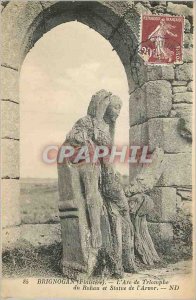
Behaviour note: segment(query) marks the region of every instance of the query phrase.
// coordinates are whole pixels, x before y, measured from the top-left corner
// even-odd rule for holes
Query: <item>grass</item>
[[[3,253],[2,258],[2,272],[5,277],[35,277],[39,276],[44,277],[62,277],[60,265],[60,260],[62,256],[62,247],[61,243],[55,244],[48,246],[34,247],[30,244],[25,241],[20,241],[16,249],[8,250]]]
[[[61,243],[57,243],[46,246],[34,247],[29,243],[27,241],[21,240],[15,249],[5,251],[2,256],[2,270],[5,277],[62,277],[60,262],[62,255],[62,247]],[[26,224],[53,223],[59,222],[58,213],[58,198],[57,181],[51,181],[51,182],[36,180],[27,180],[21,183],[21,191],[22,223]],[[161,258],[161,262],[157,263],[153,268],[156,269],[165,267],[169,264],[175,263],[179,261],[191,259],[192,258],[191,233],[191,227],[190,223],[183,223],[183,219],[180,218],[174,227],[174,242],[166,244],[160,241],[155,242],[155,246]],[[153,269],[149,267],[141,263],[137,257],[136,259],[139,270]]]
[[[58,211],[58,193],[57,182],[56,180],[47,182],[41,179],[39,180],[31,179],[29,180],[21,180],[21,191],[20,195],[21,211],[22,223],[27,224],[32,224],[55,223],[59,222]]]
[[[62,257],[62,244],[60,243],[53,244],[49,246],[34,247],[30,244],[25,241],[19,241],[21,242],[17,245],[17,249],[8,250],[3,253],[2,258],[2,271],[5,277],[62,277],[60,262]],[[157,249],[161,259],[161,261],[153,266],[154,267],[144,265],[139,259],[140,258],[136,257],[136,262],[139,271],[143,270],[158,269],[167,267],[168,264],[173,264],[179,261],[192,259],[192,251],[190,246],[186,245],[175,244],[171,243],[173,244],[161,245],[159,243],[159,249]]]

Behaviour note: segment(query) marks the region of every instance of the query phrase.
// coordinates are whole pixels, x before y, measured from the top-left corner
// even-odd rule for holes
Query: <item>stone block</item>
[[[145,84],[145,93],[146,99],[147,105],[146,103],[147,109],[147,118],[151,118],[164,116],[168,116],[170,112],[172,105],[172,94],[171,85],[168,81],[162,80],[161,80],[153,82],[149,82]]]
[[[130,68],[131,72],[130,74],[135,85],[134,87],[133,85],[133,90],[135,90],[137,88],[139,88],[146,83],[147,79],[147,68],[143,60],[137,53],[137,48],[134,44],[133,47],[134,51],[131,55],[131,59]],[[129,81],[129,76],[128,79]],[[131,89],[130,85],[129,86]]]
[[[165,187],[163,188],[154,188],[149,194],[149,195],[152,199],[154,204],[154,208],[150,214],[148,215],[147,220],[150,222],[171,222],[175,220],[176,214],[176,189],[174,188],[169,187]]]
[[[189,143],[184,139],[182,137],[178,131],[178,126],[179,118],[153,118],[148,121],[149,141],[149,147],[150,151],[154,151],[154,150],[157,146],[162,148],[165,152],[169,153],[190,152],[192,151],[191,143]]]
[[[191,48],[187,49],[189,48],[184,48],[183,51],[183,62],[185,63],[189,63],[193,62],[193,49]]]
[[[137,145],[135,146],[139,146],[148,145],[148,124],[146,121],[145,123],[137,125],[131,127],[129,133],[130,133],[129,138],[130,136],[129,142],[130,140],[130,146]],[[130,163],[129,174],[129,178],[130,182],[135,178],[137,174],[139,174],[142,169],[142,164],[138,163]]]
[[[3,228],[1,232],[2,248],[3,251],[10,250],[17,248],[17,244],[20,239],[21,235],[20,226],[14,226],[16,227],[4,228]]]
[[[191,24],[190,24],[189,20],[185,19],[184,30],[185,33],[190,32],[191,28]]]
[[[2,66],[1,69],[1,99],[6,100],[10,100],[18,103],[19,101],[19,73],[15,70],[5,67]]]
[[[164,151],[164,138],[165,140],[164,134],[164,130],[163,119],[161,118],[154,118],[156,119],[151,119],[148,121],[149,131],[149,143],[150,151],[153,151],[156,147],[157,146],[162,147]]]
[[[173,91],[174,95],[176,93],[182,93],[187,91],[187,87],[185,86],[175,86],[173,87]]]
[[[45,33],[44,28],[44,23],[42,11],[42,7],[39,2],[34,2],[30,1],[24,2],[20,1],[14,2],[9,3],[9,6],[3,11],[1,23],[2,29],[4,33],[2,37],[2,50],[1,59],[2,63],[12,67],[16,69],[20,69],[21,64],[26,54],[29,50],[40,37]]]
[[[191,33],[185,33],[184,38],[184,47],[187,48],[188,48],[188,49],[193,47],[193,34]]]
[[[30,224],[26,224],[21,226],[21,236],[23,240],[25,240],[30,243],[33,247],[47,246],[61,242],[61,228],[60,224]]]
[[[152,8],[150,3],[148,2],[150,1],[144,1],[142,2],[143,6],[144,6],[150,9],[151,11],[151,7]]]
[[[90,9],[95,11],[95,14],[101,18],[101,20],[105,20],[107,24],[109,23],[113,28],[112,34],[110,34],[109,40],[113,48],[119,56],[125,68],[129,86],[129,92],[134,90],[146,81],[145,74],[145,67],[142,59],[138,54],[137,48],[138,44],[137,36],[138,38],[139,31],[140,17],[135,10],[132,10],[132,1],[106,1],[102,3],[96,5],[97,1],[90,3]],[[115,30],[116,27],[119,30]]]
[[[19,225],[21,223],[20,214],[20,204],[19,200],[20,192],[19,180],[7,179],[2,179],[1,183],[2,193],[2,226],[3,228],[11,226]]]
[[[99,12],[100,14],[107,11],[106,8],[108,8],[113,12],[114,12],[116,16],[121,17],[123,17],[128,10],[132,7],[132,4],[128,2],[124,1],[120,1],[114,2],[106,1],[103,3],[104,5],[102,8],[100,5],[99,9],[102,9]]]
[[[175,73],[177,81],[178,80],[184,80],[188,81],[193,79],[193,64],[191,63],[185,63],[182,65],[176,66]]]
[[[135,10],[129,10],[124,17],[124,21],[119,23],[118,30],[114,32],[113,36],[111,36],[110,41],[113,47],[117,52],[125,68],[129,86],[129,92],[131,92],[145,83],[147,78],[146,76],[147,70],[146,72],[146,67],[143,60],[138,53],[139,26],[140,22],[140,17]],[[112,2],[117,4],[118,2]]]
[[[174,79],[174,70],[173,66],[169,65],[167,66],[162,66],[162,77],[159,79],[166,80],[170,80]]]
[[[137,146],[142,146],[147,145],[149,144],[148,139],[148,124],[146,121],[145,123],[137,125],[131,127],[129,133],[129,140],[130,146],[136,145]],[[130,163],[129,174],[129,178],[130,182],[134,179],[136,175],[140,172],[142,168],[142,164],[138,163]]]
[[[19,141],[10,139],[3,139],[1,140],[2,156],[2,178],[19,178]]]
[[[148,224],[149,232],[154,242],[155,241],[156,243],[163,242],[172,242],[173,240],[173,228],[172,224],[168,223],[151,223],[149,222]]]
[[[158,5],[152,8],[153,12],[153,14],[164,14],[166,12],[166,8],[165,5],[160,5],[162,4]]]
[[[176,196],[176,208],[178,212],[179,210],[179,209],[181,206],[182,199],[181,198],[177,193]]]
[[[141,15],[142,14],[149,14],[147,15],[152,14],[150,10],[149,8],[148,10],[148,8],[144,6],[139,2],[140,3],[135,4],[135,8],[137,12]]]
[[[178,104],[173,104],[173,109],[175,116],[180,118],[178,126],[178,130],[182,136],[186,137],[187,135],[188,139],[192,139],[192,104],[180,103]]]
[[[154,65],[156,66],[147,66],[147,79],[150,80],[160,80],[158,79],[167,80],[173,80],[174,78],[174,69],[172,65],[162,66],[158,66]]]
[[[190,92],[180,92],[182,93],[175,94],[173,97],[173,102],[176,103],[192,103],[193,101],[193,94]]]
[[[190,24],[189,20],[185,19],[185,33],[189,33],[191,28],[191,24]]]
[[[186,86],[187,85],[187,81],[175,81],[175,80],[172,82],[172,86],[176,86],[174,87],[179,86]]]
[[[130,115],[130,126],[137,124],[139,124],[145,122],[147,118],[146,100],[145,97],[145,88],[143,87],[135,90],[130,96],[130,103],[129,107]]]
[[[187,201],[192,201],[192,191],[193,190],[184,188],[180,187],[182,188],[179,187],[177,190],[177,195],[179,195],[182,200]]]
[[[43,13],[44,17],[46,32],[47,32],[60,24],[76,20],[77,19],[77,15],[76,11],[77,3],[68,1],[40,1],[41,5],[43,9]]]
[[[177,195],[177,201],[176,203],[177,213],[181,213],[179,214],[185,218],[183,219],[191,219],[191,218],[193,214],[193,205],[192,201],[182,200],[184,199],[180,197],[182,196]]]
[[[139,33],[140,16],[137,12],[136,10],[130,10],[125,14],[124,21],[125,21],[123,25],[126,24],[127,28],[129,28],[130,31],[131,29],[131,31],[135,36],[135,37],[139,38],[139,35],[140,31]],[[131,46],[134,46],[132,43]]]
[[[62,237],[63,251],[63,255],[62,262],[64,267],[66,267],[66,265],[71,266],[74,268],[74,265],[78,265],[78,269],[85,269],[87,266],[86,256],[83,251],[82,237],[81,235],[80,226],[80,222],[79,218],[74,218],[72,217],[68,218],[61,219]]]
[[[157,184],[157,186],[191,186],[192,184],[192,158],[190,153],[179,153],[177,154],[165,154],[164,157],[164,170],[162,175]]]
[[[175,116],[178,117],[182,118],[186,118],[190,120],[192,119],[192,104],[182,103],[176,103],[178,104],[173,104],[173,108],[175,112]]]
[[[171,85],[168,81],[162,80],[152,81],[145,83],[142,87],[135,90],[130,96],[130,126],[143,123],[150,118],[152,118],[164,116],[168,116],[170,112],[172,105],[172,92]]]
[[[110,38],[110,43],[117,53],[122,62],[125,67],[125,71],[127,72],[127,68],[130,64],[130,54],[129,49],[127,45],[124,40],[123,41],[122,35],[117,32]],[[129,76],[131,76],[131,74],[127,74],[129,79]]]
[[[148,145],[148,124],[146,121],[145,123],[137,125],[132,126],[130,129],[130,132],[129,139],[131,147],[133,145],[139,146]]]
[[[79,12],[77,15],[77,21],[82,23],[89,27],[94,29],[106,39],[109,39],[111,36],[113,32],[113,26],[104,21],[101,17],[92,13],[88,13],[87,15],[85,10],[83,14],[82,11],[80,11]],[[70,17],[70,14],[68,14],[68,17]],[[76,1],[75,3],[77,3]]]
[[[184,4],[178,4],[170,2],[168,2],[167,11],[167,12],[171,13],[175,15],[181,15],[186,17],[194,15],[193,14],[193,9],[189,7]]]
[[[182,203],[181,208],[185,216],[189,217],[193,215],[193,207],[192,202],[188,201],[182,201]]]
[[[187,86],[187,91],[191,91],[192,93],[193,89],[193,81],[190,81]]]
[[[160,79],[170,80],[174,79],[174,70],[173,66],[169,65],[167,66],[162,66],[162,77]]]
[[[105,20],[115,28],[119,25],[120,20],[130,8],[131,7],[131,3],[130,2],[122,1],[105,1],[101,3],[96,1],[92,2],[85,1],[81,1],[79,7],[78,11],[79,15],[82,10],[90,10],[96,12],[96,15],[100,17],[101,19]]]
[[[7,138],[19,139],[20,136],[19,131],[19,105],[15,103],[8,101],[1,101],[1,137],[3,138]]]
[[[167,6],[167,2],[165,1],[158,1],[157,5],[159,6],[160,5],[166,7]],[[150,2],[149,5],[151,5]],[[147,0],[146,2],[148,2]]]

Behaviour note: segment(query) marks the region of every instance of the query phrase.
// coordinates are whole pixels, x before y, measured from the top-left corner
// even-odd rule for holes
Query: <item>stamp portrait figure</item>
[[[174,52],[169,49],[166,45],[166,34],[167,34],[172,37],[177,37],[177,34],[172,32],[171,30],[176,28],[175,27],[175,26],[166,23],[165,19],[161,19],[160,22],[160,23],[155,29],[148,37],[151,41],[155,43],[156,54],[157,58],[162,59],[160,58],[167,59],[168,59],[169,62],[171,62]]]
[[[184,17],[182,16],[175,17],[177,16],[156,15],[156,16],[144,14],[141,19],[141,29],[139,51],[141,56],[142,56],[146,63],[153,64],[181,64],[183,59],[183,39]]]

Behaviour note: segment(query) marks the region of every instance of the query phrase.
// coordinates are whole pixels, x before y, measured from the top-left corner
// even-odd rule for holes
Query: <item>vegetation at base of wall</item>
[[[187,216],[185,216],[184,211],[180,209],[178,209],[176,218],[174,222],[172,223],[173,227],[173,235],[174,233],[173,241],[169,242],[165,242],[160,240],[156,241],[155,240],[155,245],[158,252],[159,254],[160,252],[163,257],[169,263],[174,263],[178,261],[183,260],[191,259],[193,250],[192,247],[192,235],[193,227],[191,218]]]
[[[2,257],[2,268],[3,276],[8,277],[48,277],[63,277],[61,266],[60,262],[62,257],[62,243],[57,243],[46,246],[34,247],[29,243],[25,241],[21,240],[18,244],[16,248],[4,251]],[[136,264],[138,268],[138,271],[142,271],[146,270],[166,268],[169,264],[173,264],[177,262],[187,260],[192,258],[192,252],[191,245],[174,244],[174,243],[167,244],[163,243],[159,243],[156,247],[161,258],[160,262],[152,266],[143,265],[136,255]]]
[[[192,246],[192,235],[193,227],[192,223],[191,216],[187,216],[185,219],[184,211],[182,209],[178,209],[177,213],[176,220],[173,224],[174,234],[174,238],[177,243],[181,243],[187,245]]]
[[[34,247],[29,243],[25,241],[21,240],[18,244],[16,248],[9,250],[4,251],[2,255],[2,273],[7,277],[25,277],[23,276],[33,277],[40,276],[45,277],[49,276],[56,277],[62,276],[61,271],[60,265],[60,261],[62,256],[62,244],[58,243],[47,246]]]

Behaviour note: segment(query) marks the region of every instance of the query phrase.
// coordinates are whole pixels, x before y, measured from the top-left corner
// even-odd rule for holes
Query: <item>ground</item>
[[[58,196],[57,179],[21,179],[21,196],[20,198],[21,206],[22,224],[48,224],[59,222],[58,211]]]
[[[9,251],[4,252],[3,257],[3,265],[2,270],[5,277],[63,277],[60,266],[60,261],[62,250],[61,243],[54,244],[47,247],[44,246],[40,247],[35,247],[24,241],[19,245],[19,248]],[[152,267],[148,267],[143,264],[137,259],[138,273],[139,276],[162,277],[170,276],[173,274],[177,275],[190,273],[191,267],[191,259],[184,260],[184,259],[177,262],[174,258],[173,261],[176,263],[171,263],[166,255],[161,255],[161,262]],[[173,257],[170,257],[171,262]],[[126,276],[130,276],[128,273]]]
[[[62,277],[60,265],[60,261],[62,254],[61,235],[58,214],[58,197],[57,180],[26,180],[21,180],[21,206],[22,222],[23,238],[14,249],[3,252],[3,274],[7,277],[34,277],[38,276],[49,277]],[[156,248],[161,258],[161,262],[152,267],[148,267],[143,264],[137,259],[139,274],[146,274],[160,276],[169,274],[186,273],[190,271],[192,251],[189,239],[180,240],[177,235],[174,242],[169,244],[162,243],[158,243],[154,240]]]

